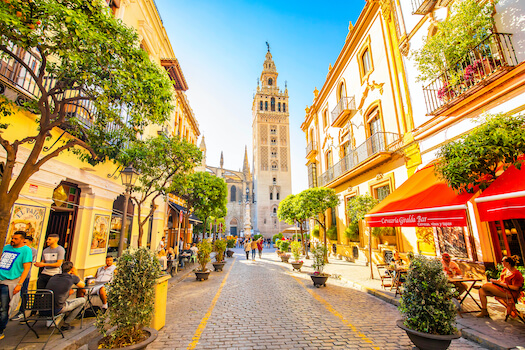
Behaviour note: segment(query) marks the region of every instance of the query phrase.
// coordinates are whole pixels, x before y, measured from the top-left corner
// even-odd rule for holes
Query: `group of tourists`
[[[78,315],[85,306],[86,300],[85,282],[80,279],[76,269],[71,261],[64,261],[66,253],[64,248],[58,244],[59,240],[59,234],[50,234],[46,240],[47,247],[43,251],[41,261],[37,261],[37,250],[31,247],[32,237],[26,237],[26,231],[17,231],[12,235],[10,244],[5,246],[0,260],[0,339],[4,338],[4,332],[10,316],[16,313],[21,295],[28,293],[32,265],[42,269],[36,283],[37,289],[52,291],[54,296],[54,315],[64,314],[65,318],[60,330],[67,330],[72,328],[71,323]],[[93,281],[97,286],[90,289],[89,293],[98,295],[102,303],[102,309],[108,309],[106,285],[113,279],[116,267],[113,263],[113,258],[108,256],[106,260],[106,265],[98,269]],[[20,311],[11,319],[15,321],[23,321],[26,316]],[[76,298],[69,298],[74,292],[76,288]]]
[[[263,239],[264,238],[260,238],[256,240],[254,240],[247,238],[249,239],[245,239],[244,246],[244,250],[246,254],[246,259],[249,260],[250,250],[251,252],[252,260],[255,261],[256,253],[258,250],[259,254],[259,258],[262,258],[263,244],[264,246]]]
[[[175,253],[176,248],[168,247],[166,251],[165,246],[165,236],[163,236],[157,248],[157,257],[160,261],[162,270],[172,273],[175,266],[174,262],[177,262],[180,267],[184,269],[185,263],[190,261],[193,256],[197,257],[198,250],[199,250],[196,243],[190,244],[191,243],[184,244],[182,237],[179,241],[178,249],[178,253]]]

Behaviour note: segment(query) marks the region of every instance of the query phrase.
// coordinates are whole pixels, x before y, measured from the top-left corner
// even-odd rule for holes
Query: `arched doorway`
[[[236,218],[233,218],[230,222],[230,235],[235,236],[239,235],[238,234],[237,228],[238,222]]]
[[[59,235],[59,245],[65,248],[66,252],[65,260],[70,260],[71,256],[71,249],[74,238],[75,226],[78,210],[78,205],[80,197],[80,190],[76,184],[62,181],[53,192],[53,202],[46,232],[46,239],[49,234],[55,233]]]

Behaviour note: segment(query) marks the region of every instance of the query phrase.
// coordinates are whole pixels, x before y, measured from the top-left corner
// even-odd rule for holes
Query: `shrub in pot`
[[[414,344],[422,350],[432,348],[426,343],[427,339],[432,342],[441,342],[442,346],[435,349],[446,349],[450,344],[451,340],[460,336],[455,327],[455,320],[457,312],[453,299],[453,290],[443,270],[441,262],[436,259],[430,259],[423,256],[415,256],[411,261],[405,283],[399,309],[405,320],[398,320],[398,326],[404,329]]]
[[[236,240],[235,238],[231,238],[226,240],[227,248],[228,248],[226,252],[228,257],[232,257],[233,255],[233,251],[229,249],[235,248]]]
[[[294,261],[298,262],[300,257],[301,249],[302,248],[301,243],[297,241],[293,241],[290,245],[291,251],[294,258]]]
[[[285,253],[288,252],[290,245],[290,241],[285,240],[281,240],[280,246],[280,250]]]
[[[224,253],[226,249],[227,244],[225,240],[223,240],[219,239],[214,242],[214,249],[216,253],[215,258],[217,262],[222,262],[224,259]]]
[[[156,330],[147,328],[151,321],[154,312],[155,292],[154,288],[157,279],[161,274],[160,264],[154,253],[144,247],[132,250],[126,250],[117,261],[117,272],[107,293],[109,307],[106,313],[97,317],[96,325],[102,336],[94,339],[90,344],[90,348],[99,349],[112,349],[135,345],[142,342],[152,342],[157,336]]]
[[[325,245],[320,244],[312,251],[313,255],[313,262],[314,274],[310,275],[315,287],[320,287],[321,285],[326,286],[326,281],[330,275],[323,272],[326,262],[325,257],[327,253],[327,249]]]
[[[195,269],[194,271],[196,275],[197,280],[207,280],[210,272],[206,267],[207,263],[211,261],[210,256],[212,249],[212,245],[207,239],[203,239],[198,245],[197,260],[199,264],[199,268]]]

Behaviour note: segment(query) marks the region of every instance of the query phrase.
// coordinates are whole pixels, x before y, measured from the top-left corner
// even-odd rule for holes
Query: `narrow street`
[[[168,312],[165,327],[160,331],[158,339],[151,345],[151,349],[412,349],[413,345],[403,331],[396,327],[395,322],[400,316],[396,307],[367,294],[339,285],[336,280],[329,280],[327,288],[314,288],[308,275],[291,271],[291,266],[273,261],[274,250],[266,250],[262,259],[257,258],[255,262],[246,259],[241,249],[237,249],[233,259],[229,259],[223,272],[212,272],[208,281],[197,282],[192,272],[178,284],[171,286],[168,292]],[[483,349],[477,345],[464,339],[454,341],[449,349]],[[311,265],[311,259],[304,262]]]

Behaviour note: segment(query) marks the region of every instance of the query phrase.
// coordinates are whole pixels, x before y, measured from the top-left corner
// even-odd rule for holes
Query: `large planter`
[[[417,348],[421,350],[443,350],[447,349],[450,345],[451,341],[460,337],[460,333],[449,335],[435,335],[416,331],[406,327],[403,322],[405,321],[401,319],[396,322],[397,326],[402,329],[406,331],[407,335]]]
[[[293,270],[295,270],[300,271],[303,265],[303,262],[291,262],[292,267],[293,265]]]
[[[194,271],[196,276],[196,280],[200,281],[207,280],[208,280],[209,275],[211,271],[209,270],[205,270],[207,271]]]
[[[146,327],[144,329],[145,332],[149,333],[149,337],[139,343],[132,345],[120,348],[115,348],[111,350],[118,350],[122,349],[129,350],[137,350],[146,349],[148,345],[154,341],[158,337],[158,333],[155,329]],[[103,339],[102,335],[100,335],[88,342],[88,349],[91,350],[109,350],[105,348],[99,348],[99,342]]]
[[[229,258],[233,257],[234,253],[235,252],[231,250],[227,250],[226,253],[228,258]]]
[[[220,262],[213,262],[212,264],[214,268],[215,271],[222,271],[224,266],[227,263],[224,261]]]
[[[315,285],[313,286],[318,288],[322,286],[326,287],[326,282],[329,277],[329,275],[328,274],[324,275],[318,275],[312,274],[310,276],[314,284]]]
[[[285,254],[282,254],[280,257],[282,261],[283,262],[288,263],[290,256]]]

